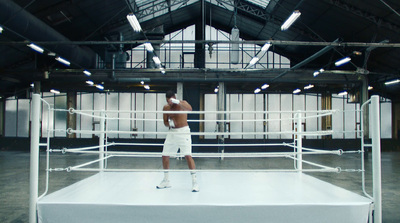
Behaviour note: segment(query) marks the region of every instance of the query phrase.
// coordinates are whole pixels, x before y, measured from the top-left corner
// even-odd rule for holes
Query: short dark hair
[[[170,90],[166,92],[166,98],[170,98],[175,96],[175,92],[171,90]]]

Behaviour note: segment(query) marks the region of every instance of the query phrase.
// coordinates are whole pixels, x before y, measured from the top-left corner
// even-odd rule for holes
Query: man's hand
[[[175,124],[173,120],[172,119],[168,119],[169,127],[171,128],[175,128]]]
[[[173,98],[170,99],[173,104],[180,104],[180,100]]]

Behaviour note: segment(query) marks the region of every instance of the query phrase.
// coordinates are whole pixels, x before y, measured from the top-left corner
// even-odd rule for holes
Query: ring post
[[[372,121],[371,125],[372,124],[370,129],[372,134],[372,152],[373,174],[373,194],[375,210],[374,213],[374,223],[382,223],[382,208],[381,175],[381,144],[380,139],[381,141],[380,132],[380,111],[379,96],[375,95],[371,98]]]
[[[38,188],[39,166],[39,158],[40,124],[40,117],[41,113],[40,102],[40,94],[33,94],[32,97],[32,105],[31,103],[32,114],[30,142],[30,188],[29,211],[29,223],[37,223],[37,210]]]
[[[297,122],[297,143],[296,152],[298,153],[297,156],[297,166],[298,170],[302,170],[302,113],[300,112],[298,113],[297,114],[298,117]]]
[[[103,161],[104,155],[104,149],[105,129],[105,115],[104,111],[101,112],[100,127],[99,144],[99,160],[100,158],[99,165],[99,169],[102,170],[104,169],[104,159]]]

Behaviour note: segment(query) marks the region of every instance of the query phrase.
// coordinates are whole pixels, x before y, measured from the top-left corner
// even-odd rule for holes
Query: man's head
[[[171,98],[176,98],[175,93],[174,91],[170,90],[166,92],[166,98],[167,100]]]

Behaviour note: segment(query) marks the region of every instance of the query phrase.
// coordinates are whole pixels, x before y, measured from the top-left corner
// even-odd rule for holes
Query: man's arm
[[[164,113],[163,114],[163,121],[165,126],[168,127],[169,127],[168,116],[168,114]],[[163,111],[168,111],[169,110],[168,107],[170,106],[166,105],[163,107]]]
[[[183,100],[181,100],[179,104],[183,110],[188,111],[192,111],[192,107],[191,106],[187,101]]]

